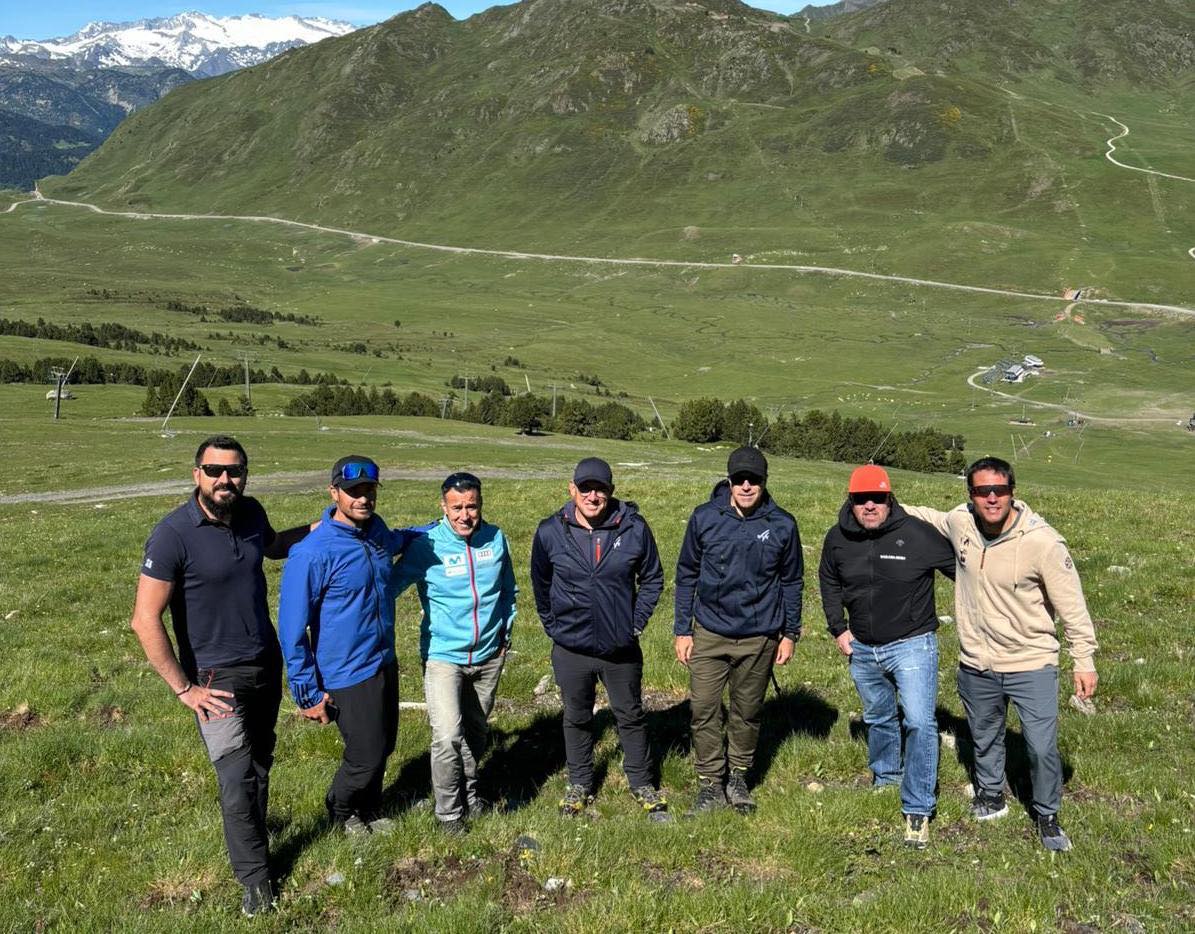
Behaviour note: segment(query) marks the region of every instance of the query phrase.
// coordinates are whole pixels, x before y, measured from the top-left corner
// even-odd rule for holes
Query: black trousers
[[[391,662],[363,682],[328,692],[336,709],[336,722],[344,742],[343,758],[326,797],[327,808],[334,820],[343,821],[355,813],[368,820],[377,816],[381,808],[383,780],[387,759],[395,748],[398,725],[398,671],[396,662]]]
[[[643,653],[637,643],[611,656],[594,656],[576,652],[554,643],[551,658],[556,681],[561,691],[563,710],[563,729],[569,782],[593,790],[594,706],[598,679],[604,684],[615,720],[624,757],[623,767],[631,789],[654,784],[646,717],[642,703]]]
[[[203,686],[231,691],[235,696],[233,714],[217,719],[197,720],[199,730],[217,775],[225,840],[233,872],[243,886],[259,885],[269,881],[267,817],[270,773],[276,740],[275,727],[281,699],[281,656],[268,655],[252,663],[198,671],[194,680]]]

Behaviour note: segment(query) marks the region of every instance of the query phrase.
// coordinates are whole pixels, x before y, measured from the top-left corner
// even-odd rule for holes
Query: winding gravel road
[[[274,224],[344,236],[359,242],[384,243],[434,251],[521,260],[552,261],[601,265],[693,269],[752,269],[785,271],[899,283],[923,287],[1054,302],[1066,302],[1066,298],[1056,295],[979,286],[831,267],[809,265],[730,262],[723,263],[642,258],[611,258],[464,247],[413,241],[263,215],[237,215],[111,211],[89,203],[48,198],[35,188],[34,197],[15,202],[3,213],[8,213],[23,204],[41,203],[86,209],[101,215],[134,219],[237,221]],[[1085,298],[1084,303],[1151,311],[1195,317],[1195,309],[1182,306],[1143,302]]]

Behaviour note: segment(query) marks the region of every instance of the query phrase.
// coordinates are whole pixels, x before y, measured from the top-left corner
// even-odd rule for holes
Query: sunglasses
[[[247,466],[243,464],[204,464],[198,465],[198,469],[207,477],[213,479],[218,479],[221,475],[226,473],[230,479],[239,479],[247,476]]]
[[[441,490],[443,494],[451,490],[462,492],[472,490],[481,491],[481,482],[478,477],[468,472],[457,472],[448,476],[442,484]]]
[[[338,482],[351,481],[365,481],[377,483],[379,479],[379,469],[375,463],[351,462],[341,468]]]
[[[849,497],[852,504],[858,506],[865,505],[869,503],[873,503],[877,505],[882,505],[887,503],[889,499],[889,494],[885,492],[863,492],[859,493],[850,493]]]
[[[993,493],[998,497],[1002,497],[1009,496],[1013,489],[1011,485],[1007,484],[992,484],[973,486],[970,488],[970,492],[973,497],[982,498],[986,498]]]
[[[763,478],[757,475],[748,473],[737,473],[729,478],[732,486],[740,486],[746,483],[752,486],[760,486],[763,482]]]

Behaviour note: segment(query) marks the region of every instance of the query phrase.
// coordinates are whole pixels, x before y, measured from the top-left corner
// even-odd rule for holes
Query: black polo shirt
[[[234,506],[229,525],[214,522],[202,511],[193,492],[189,500],[156,524],[146,544],[141,573],[154,579],[173,582],[174,587],[169,606],[181,665],[190,678],[197,678],[197,670],[250,662],[268,653],[278,653],[278,641],[270,619],[262,563],[264,550],[276,537],[263,508],[254,498],[242,497]]]

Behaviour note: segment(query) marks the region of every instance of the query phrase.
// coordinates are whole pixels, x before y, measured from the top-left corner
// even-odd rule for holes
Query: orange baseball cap
[[[891,492],[891,484],[887,473],[882,467],[872,464],[857,467],[851,474],[848,486],[848,493],[883,492],[887,493]]]

